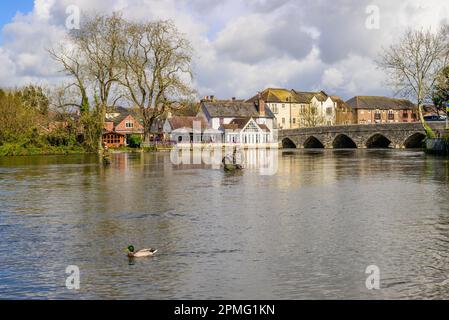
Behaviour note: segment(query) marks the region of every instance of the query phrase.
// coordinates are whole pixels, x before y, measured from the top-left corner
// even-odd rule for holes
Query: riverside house
[[[222,131],[211,129],[208,123],[203,117],[181,116],[170,116],[165,121],[163,126],[164,140],[168,140],[178,144],[187,143],[194,143],[211,142],[209,143],[221,142]]]
[[[416,106],[411,101],[404,99],[399,99],[380,96],[356,96],[346,102],[346,103],[352,110],[354,119],[354,123],[359,124],[393,123],[412,122],[417,122],[418,120],[415,110]]]
[[[292,91],[287,89],[277,88],[268,88],[246,101],[252,103],[257,103],[261,99],[265,102],[266,106],[271,110],[274,116],[274,127],[280,129],[287,129],[298,128],[299,124],[296,120],[295,114],[299,111],[299,106]]]
[[[203,99],[198,116],[204,118],[208,124],[209,128],[213,130],[218,130],[222,132],[222,139],[225,144],[235,144],[237,143],[252,146],[262,144],[269,144],[276,143],[274,136],[275,124],[274,125],[275,116],[262,98],[254,102],[247,102],[235,100],[227,100]]]
[[[103,142],[106,147],[113,148],[122,147],[128,145],[128,139],[130,135],[139,135],[143,138],[144,129],[138,114],[131,109],[120,107],[116,107],[107,111],[106,115],[105,124],[103,132]]]
[[[297,121],[301,127],[311,127],[311,122],[315,125],[322,126],[332,126],[336,124],[336,113],[337,103],[333,101],[331,97],[327,93],[323,91],[315,92],[304,92],[293,90],[296,100],[300,104],[299,115]],[[315,118],[316,116],[319,121],[309,121],[306,119],[311,117],[310,114],[315,114]]]
[[[323,91],[317,92],[305,92],[297,90],[291,90],[279,88],[268,88],[260,93],[261,98],[265,101],[266,105],[271,109],[275,117],[275,127],[279,129],[293,129],[321,125],[331,126],[336,124],[336,113],[337,103],[327,94]],[[248,100],[248,102],[256,102],[259,98],[259,94]],[[311,117],[316,119],[311,119]]]

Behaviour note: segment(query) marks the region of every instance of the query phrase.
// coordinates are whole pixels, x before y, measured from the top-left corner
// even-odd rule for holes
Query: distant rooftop
[[[261,116],[258,109],[256,103],[252,102],[235,101],[223,100],[218,100],[214,101],[203,101],[201,104],[201,108],[203,112],[211,118],[224,118],[228,117],[237,118],[260,118]],[[272,112],[267,105],[265,106],[265,118],[275,118]]]
[[[347,105],[354,109],[385,109],[392,110],[411,109],[416,106],[410,101],[406,99],[400,99],[381,96],[356,96],[346,102]]]

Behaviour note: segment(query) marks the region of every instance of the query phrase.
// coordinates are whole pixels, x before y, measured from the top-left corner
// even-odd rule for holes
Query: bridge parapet
[[[416,147],[421,145],[422,140],[425,138],[425,131],[420,123],[391,123],[387,124],[346,125],[294,129],[280,130],[278,135],[280,143],[290,142],[298,148],[345,148],[349,147],[354,148],[386,147],[388,146],[396,148]],[[435,130],[442,130],[445,126],[445,122],[435,122],[428,124]]]

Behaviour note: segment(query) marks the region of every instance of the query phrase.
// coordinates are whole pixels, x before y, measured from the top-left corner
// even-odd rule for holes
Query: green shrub
[[[69,130],[60,128],[62,129],[57,129],[48,134],[47,133],[46,139],[48,143],[52,146],[72,146],[77,144],[76,135],[71,133]]]
[[[141,144],[142,144],[142,140],[141,136],[137,134],[133,134],[128,137],[128,143],[129,147],[134,148],[140,148]]]

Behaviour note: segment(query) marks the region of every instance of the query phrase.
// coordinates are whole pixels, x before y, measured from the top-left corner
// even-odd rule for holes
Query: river
[[[11,158],[0,158],[0,299],[37,299],[382,299],[449,298],[449,159],[429,156],[419,150],[285,150],[275,154],[276,170],[270,174],[263,174],[256,168],[248,168],[241,173],[227,174],[212,165],[175,165],[169,153],[115,154],[111,167],[102,167],[94,156],[84,155]],[[123,249],[132,244],[138,248],[151,246],[160,250],[154,258],[129,260]],[[69,290],[66,286],[66,268],[72,264],[80,269],[80,290]],[[379,267],[380,290],[367,290],[365,269],[371,265]]]

